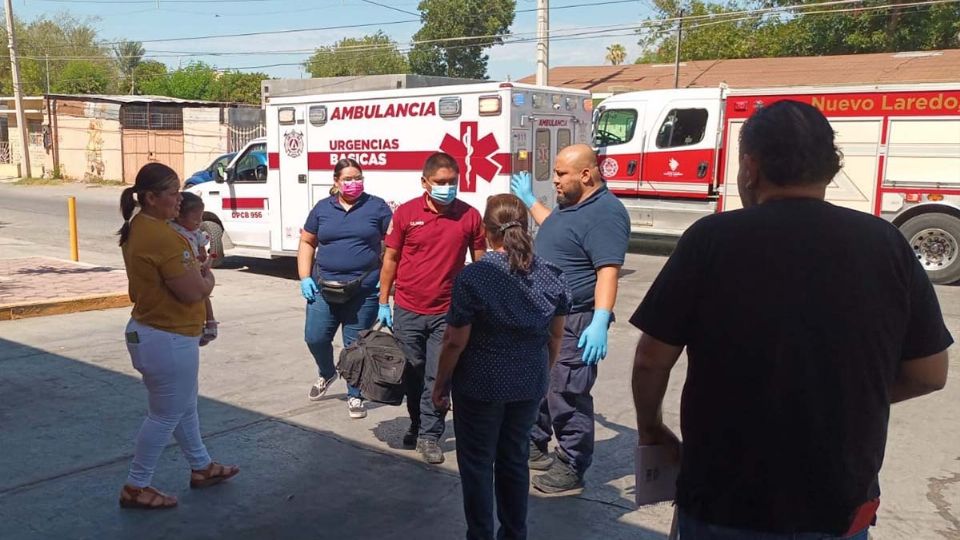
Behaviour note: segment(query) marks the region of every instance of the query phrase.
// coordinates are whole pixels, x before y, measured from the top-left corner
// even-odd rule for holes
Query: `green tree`
[[[168,93],[167,78],[167,69],[164,63],[152,60],[147,60],[139,63],[134,70],[132,78],[134,85],[134,93],[138,95],[165,95]]]
[[[396,43],[380,30],[376,33],[358,38],[344,38],[332,46],[317,48],[315,52],[304,64],[307,71],[314,77],[327,77],[409,73],[410,68],[406,59],[399,51]]]
[[[261,101],[261,82],[270,78],[266,73],[243,73],[235,71],[228,71],[218,76],[204,98],[213,101],[245,103],[259,105]]]
[[[121,88],[129,88],[129,93],[133,94],[135,90],[135,80],[134,75],[139,64],[143,61],[145,51],[141,42],[124,40],[114,46],[113,52],[116,58],[116,63],[121,79]]]
[[[164,95],[183,99],[200,100],[206,99],[213,89],[217,75],[213,67],[204,62],[193,62],[182,68],[169,73],[166,78],[166,87]]]
[[[685,14],[681,50],[682,60],[851,54],[891,51],[943,49],[960,46],[960,4],[954,3],[925,6],[894,7],[889,9],[869,9],[890,4],[885,0],[864,0],[858,6],[861,10],[838,13],[804,13],[803,9],[746,16],[735,12],[795,4],[794,0],[728,0],[723,3],[707,3],[702,0],[655,0],[659,19],[673,19],[682,7]],[[673,62],[675,54],[676,21],[664,21],[658,25],[640,30],[640,44],[644,51],[637,63]],[[822,11],[835,8],[817,7],[807,11]],[[806,4],[814,4],[819,0],[802,0]]]
[[[82,19],[66,14],[43,15],[27,23],[18,19],[14,21],[18,50],[20,57],[21,87],[26,95],[38,95],[46,92],[48,75],[52,89],[62,76],[62,72],[72,60],[82,60],[103,65],[108,76],[108,82],[112,82],[116,77],[108,51],[101,44],[94,24],[96,19]],[[12,94],[12,87],[9,57],[5,52],[0,58],[0,90],[6,95]],[[5,44],[7,40],[6,29],[0,26],[0,39]]]
[[[60,72],[58,78],[52,85],[52,90],[57,93],[72,94],[99,94],[106,93],[109,87],[111,74],[107,65],[87,60],[70,60]]]
[[[625,48],[622,44],[616,43],[607,47],[607,52],[605,59],[613,65],[620,65],[625,61],[627,53]]]
[[[413,37],[415,44],[409,54],[409,61],[413,72],[420,74],[483,79],[487,79],[487,65],[489,57],[483,51],[489,47],[503,43],[503,38],[514,21],[516,2],[512,0],[422,0],[418,7],[421,14],[422,27]]]

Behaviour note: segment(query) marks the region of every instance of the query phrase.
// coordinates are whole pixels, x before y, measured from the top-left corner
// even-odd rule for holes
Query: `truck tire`
[[[223,229],[218,223],[211,221],[202,221],[200,229],[207,233],[210,238],[210,244],[209,251],[214,258],[211,263],[211,267],[219,267],[223,262],[224,255],[223,242]]]
[[[913,217],[900,226],[901,231],[907,239],[917,258],[926,271],[931,281],[938,284],[949,284],[960,281],[960,219],[944,213],[927,213]]]

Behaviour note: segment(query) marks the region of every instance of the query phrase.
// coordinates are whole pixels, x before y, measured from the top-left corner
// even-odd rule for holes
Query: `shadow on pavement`
[[[227,483],[201,492],[188,490],[188,467],[174,444],[165,451],[153,483],[180,498],[180,506],[172,511],[156,512],[121,510],[116,501],[131,456],[133,437],[145,413],[146,395],[139,379],[101,366],[116,359],[116,345],[82,344],[86,357],[70,357],[0,338],[0,514],[0,538],[269,538],[444,539],[464,537],[459,481],[453,473],[307,425],[330,417],[323,413],[342,406],[339,400],[309,405],[269,415],[201,396],[199,407],[206,443],[214,459],[242,466],[241,475]],[[622,521],[624,507],[577,498],[549,499],[531,498],[530,539],[662,539],[665,535]],[[398,407],[397,418],[372,428],[395,442],[406,428],[406,411]]]
[[[236,270],[240,272],[289,279],[294,280],[298,280],[297,262],[295,257],[282,257],[274,259],[265,259],[250,257],[226,256],[218,269],[231,270]]]

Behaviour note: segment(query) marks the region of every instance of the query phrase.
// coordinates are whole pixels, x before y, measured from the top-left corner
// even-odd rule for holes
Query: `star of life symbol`
[[[492,158],[500,147],[492,133],[487,134],[480,139],[477,122],[460,122],[460,139],[449,134],[445,135],[439,149],[455,158],[460,168],[459,192],[476,192],[478,177],[488,182],[492,181],[503,167]]]
[[[304,146],[303,139],[303,135],[300,131],[292,130],[285,133],[284,138],[284,150],[287,155],[292,158],[296,158],[302,155]]]

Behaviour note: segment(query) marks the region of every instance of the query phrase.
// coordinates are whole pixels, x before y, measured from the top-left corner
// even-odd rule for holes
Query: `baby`
[[[169,223],[189,244],[195,256],[202,265],[203,272],[209,271],[211,257],[206,248],[210,241],[209,237],[206,232],[200,230],[204,208],[203,200],[197,195],[189,192],[182,192],[182,198],[178,217]],[[206,320],[199,346],[204,346],[217,337],[218,321],[215,320],[211,301],[209,297],[205,300]]]

